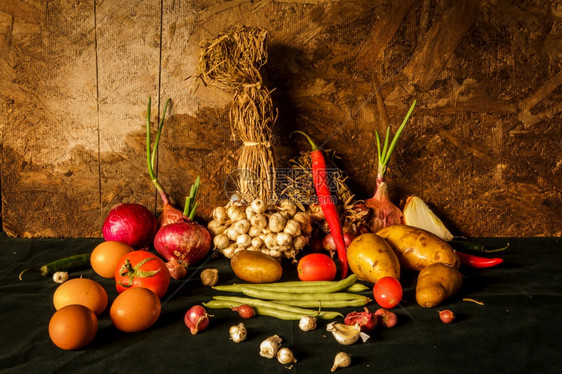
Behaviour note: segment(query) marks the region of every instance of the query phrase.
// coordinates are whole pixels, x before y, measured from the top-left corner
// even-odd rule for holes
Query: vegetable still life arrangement
[[[149,97],[146,115],[146,158],[148,173],[163,206],[158,216],[142,205],[133,203],[119,204],[109,211],[102,228],[104,241],[87,253],[56,260],[37,269],[43,276],[54,275],[58,285],[53,296],[54,312],[47,330],[54,344],[64,350],[81,349],[94,341],[100,316],[109,306],[109,317],[115,329],[129,333],[155,328],[171,286],[186,285],[189,269],[200,264],[196,272],[201,277],[196,286],[212,294],[184,307],[183,322],[191,339],[214,328],[209,310],[224,310],[234,320],[224,335],[234,343],[243,344],[257,338],[245,328],[255,318],[274,318],[298,327],[298,333],[319,334],[327,332],[335,339],[325,344],[345,345],[348,351],[336,353],[331,372],[353,365],[352,350],[354,344],[377,344],[376,329],[405,328],[398,323],[405,309],[420,307],[424,310],[444,306],[463,288],[463,267],[482,269],[500,265],[504,259],[487,257],[488,253],[508,248],[489,250],[453,236],[438,217],[420,197],[408,196],[401,208],[390,201],[385,177],[391,156],[416,106],[414,100],[393,137],[388,126],[383,142],[375,131],[378,162],[375,194],[364,202],[355,199],[341,169],[331,168],[333,152],[319,148],[311,136],[299,129],[291,134],[304,136],[312,149],[292,161],[292,167],[303,171],[296,180],[288,180],[282,191],[276,191],[275,163],[271,146],[273,125],[276,118],[269,92],[263,85],[259,70],[267,59],[265,30],[241,27],[204,44],[198,68],[202,80],[234,94],[230,115],[232,134],[242,141],[238,168],[249,172],[239,178],[236,192],[228,202],[212,208],[212,218],[206,223],[199,223],[196,216],[201,177],[195,178],[182,210],[175,207],[158,178],[156,171],[158,149],[170,99],[166,100],[153,142],[151,135],[151,101]],[[276,360],[283,365],[299,365],[298,347],[286,347],[282,336],[272,335],[259,344],[260,357]],[[459,323],[451,309],[439,310],[438,317],[444,324]],[[226,282],[213,261],[227,261],[233,275]],[[403,287],[403,278],[411,277],[415,283],[415,305]],[[70,276],[71,271],[93,269],[93,279]],[[118,295],[111,301],[101,283],[110,281]]]

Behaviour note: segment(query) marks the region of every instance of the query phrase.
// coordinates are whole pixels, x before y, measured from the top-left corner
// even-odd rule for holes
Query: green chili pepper
[[[44,265],[38,269],[28,268],[23,270],[19,275],[19,279],[22,280],[22,275],[26,272],[31,270],[32,271],[40,272],[42,276],[46,276],[54,273],[58,271],[68,271],[83,268],[90,265],[90,259],[91,253],[83,253],[85,254],[80,254],[62,258],[51,262]]]

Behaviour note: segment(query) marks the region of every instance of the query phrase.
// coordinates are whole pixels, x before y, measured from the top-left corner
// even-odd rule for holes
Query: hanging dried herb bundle
[[[273,107],[270,91],[262,85],[262,79],[258,69],[267,61],[266,43],[267,39],[267,31],[259,28],[239,27],[210,41],[204,43],[198,64],[199,76],[202,80],[225,90],[234,92],[233,101],[230,111],[230,124],[233,137],[243,141],[243,147],[239,150],[237,184],[238,192],[244,201],[249,202],[259,198],[265,201],[274,201],[276,180],[274,156],[271,145],[272,139],[272,128],[276,120],[276,113]]]
[[[198,72],[203,81],[225,90],[232,90],[243,84],[250,84],[261,83],[261,78],[259,70],[267,61],[266,43],[268,33],[265,29],[241,26],[233,29],[209,41],[205,41],[201,47],[201,52],[198,63]]]

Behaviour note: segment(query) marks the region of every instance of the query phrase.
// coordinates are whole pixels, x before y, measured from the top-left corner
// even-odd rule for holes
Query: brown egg
[[[160,300],[155,293],[145,288],[130,288],[118,295],[112,304],[110,310],[110,317],[115,327],[120,330],[126,332],[135,332],[147,329],[153,325],[159,317],[161,309],[161,305]]]
[[[115,268],[120,259],[127,253],[132,252],[133,248],[124,243],[116,241],[106,241],[99,244],[92,252],[90,259],[91,266],[96,273],[102,277],[107,278],[114,278]]]
[[[100,315],[106,308],[108,303],[108,297],[104,288],[97,282],[93,280],[85,278],[75,278],[69,280],[57,287],[53,296],[53,302],[56,310],[58,310],[65,306],[75,304],[83,305],[91,309],[96,315]]]
[[[55,312],[51,318],[49,325],[49,335],[54,344],[60,348],[66,350],[71,350],[83,348],[93,340],[98,330],[98,321],[96,316],[92,310],[82,305],[68,305]]]

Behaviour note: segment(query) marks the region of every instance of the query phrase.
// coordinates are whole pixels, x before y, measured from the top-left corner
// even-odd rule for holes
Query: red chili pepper
[[[504,260],[501,258],[490,258],[477,256],[464,253],[456,251],[456,253],[460,260],[461,264],[469,266],[475,268],[486,268],[495,266],[501,264]]]
[[[329,188],[328,181],[328,176],[326,170],[326,163],[323,155],[309,136],[303,132],[299,131],[294,131],[305,136],[308,140],[312,148],[311,156],[312,162],[312,175],[318,201],[332,234],[341,268],[341,273],[342,279],[347,276],[348,268],[346,248],[343,236],[342,226],[333,197]]]

